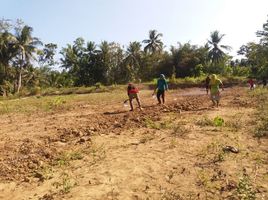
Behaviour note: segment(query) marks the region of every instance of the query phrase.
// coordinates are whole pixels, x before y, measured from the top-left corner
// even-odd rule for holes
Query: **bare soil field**
[[[123,102],[127,97],[124,91],[115,91],[104,93],[46,97],[31,97],[14,100],[7,100],[0,102],[0,199],[9,200],[52,200],[56,199],[95,200],[181,200],[209,199],[214,200],[226,199],[235,200],[268,199],[268,142],[267,137],[255,138],[257,128],[261,121],[259,116],[267,102],[267,98],[261,98],[243,87],[232,87],[225,90],[222,94],[222,100],[219,108],[213,108],[207,94],[199,88],[172,90],[167,93],[167,105],[157,105],[156,99],[151,96],[152,91],[144,89],[140,93],[141,101],[144,109],[129,112],[129,107],[124,107]]]

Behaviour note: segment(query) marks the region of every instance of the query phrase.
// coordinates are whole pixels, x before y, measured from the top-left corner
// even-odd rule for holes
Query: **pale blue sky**
[[[52,42],[57,44],[61,47],[73,42],[76,38],[81,36],[87,41],[95,41],[97,44],[104,40],[117,42],[123,45],[127,45],[131,41],[141,41],[148,37],[148,30],[155,29],[164,34],[163,41],[168,48],[180,42],[184,43],[189,41],[193,44],[202,45],[206,42],[209,37],[211,31],[218,30],[226,35],[222,43],[233,47],[232,55],[236,55],[236,52],[242,44],[252,41],[257,40],[255,32],[262,29],[262,25],[267,20],[268,10],[268,0],[0,0],[0,17],[2,18],[15,20],[19,18],[34,28],[34,36],[38,37],[45,43]]]

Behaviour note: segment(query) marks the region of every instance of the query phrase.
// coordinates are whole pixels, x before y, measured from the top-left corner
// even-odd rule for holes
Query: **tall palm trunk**
[[[22,85],[22,77],[23,65],[24,57],[22,54],[22,57],[19,68],[18,79],[17,84],[18,82],[17,87],[17,93],[19,93]]]
[[[22,66],[20,66],[19,70],[18,79],[17,92],[18,93],[19,93],[22,85]]]

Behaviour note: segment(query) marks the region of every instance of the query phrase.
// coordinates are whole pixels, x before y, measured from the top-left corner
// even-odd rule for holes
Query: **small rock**
[[[86,139],[84,138],[79,138],[81,139],[77,142],[82,143],[86,142]]]

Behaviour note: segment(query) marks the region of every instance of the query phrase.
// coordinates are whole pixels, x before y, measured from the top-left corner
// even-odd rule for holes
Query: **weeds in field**
[[[184,137],[189,131],[189,129],[188,129],[184,126],[180,124],[175,124],[173,127],[172,133],[171,134],[177,137]]]
[[[51,110],[56,109],[62,107],[62,105],[66,103],[66,99],[65,101],[62,97],[57,97],[48,102],[48,109]]]
[[[219,116],[217,116],[213,119],[211,119],[206,116],[204,116],[204,117],[197,121],[196,123],[197,125],[202,127],[205,126],[209,126],[220,127],[224,126],[225,122],[223,118]]]
[[[176,147],[177,145],[177,140],[176,142],[175,138],[172,138],[170,142],[169,147],[171,149]]]
[[[204,117],[197,121],[196,124],[202,127],[205,126],[213,126],[214,125],[213,121],[206,116],[204,116]]]
[[[93,165],[97,163],[97,162],[102,160],[106,158],[106,152],[104,144],[103,144],[99,146],[95,145],[92,145],[90,148],[83,151],[84,153],[89,155],[92,159],[92,163]]]
[[[254,132],[254,136],[258,138],[267,137],[268,135],[268,117],[266,116],[262,118],[261,119],[258,124],[257,127],[256,127]],[[267,113],[268,115],[268,112]]]
[[[161,200],[183,200],[183,197],[179,194],[174,191],[169,191],[165,190],[161,196]]]
[[[171,120],[167,120],[160,122],[156,122],[152,120],[149,118],[145,118],[144,123],[147,128],[158,129],[156,130],[164,129],[168,129],[172,127],[172,122]]]
[[[82,153],[78,151],[73,151],[75,152],[67,152],[63,153],[59,156],[60,157],[56,159],[56,165],[60,166],[64,166],[69,165],[70,161],[75,160],[79,160],[83,159],[83,157]]]
[[[234,194],[234,196],[236,196],[241,200],[255,200],[256,198],[256,191],[252,184],[250,179],[248,175],[247,174],[243,174],[243,176],[241,177],[237,186],[237,188]]]
[[[237,131],[241,129],[242,128],[242,124],[241,119],[237,119],[233,120],[225,122],[225,126],[230,128],[232,130],[236,132]]]
[[[198,180],[197,184],[198,186],[202,186],[206,188],[210,187],[210,177],[208,173],[204,170],[200,170],[199,172],[198,170],[197,176]]]
[[[2,102],[0,102],[0,114],[4,114],[9,113],[9,107],[6,103]]]
[[[257,98],[258,103],[259,102],[258,106],[259,105],[257,113],[256,113],[258,117],[256,121],[257,121],[257,125],[254,131],[254,136],[258,138],[267,137],[268,135],[268,104],[267,97],[268,97],[267,93],[267,89],[259,88],[255,90],[250,92],[250,95]]]
[[[226,153],[223,150],[223,146],[220,142],[216,141],[206,146],[207,147],[203,150],[202,151],[201,156],[209,160],[213,163],[220,162],[224,161]]]
[[[139,143],[143,143],[143,144],[154,139],[154,136],[149,134],[145,134],[147,135],[142,136],[140,140],[139,139]]]
[[[73,181],[71,179],[70,175],[64,172],[60,175],[59,179],[60,178],[61,179],[60,182],[54,182],[53,185],[54,187],[55,185],[56,189],[60,189],[60,192],[64,194],[69,193],[72,188],[77,185],[77,183],[73,183]]]
[[[53,178],[53,168],[50,166],[42,166],[42,167],[38,169],[38,170],[34,172],[33,176],[37,178],[41,181],[48,180],[52,178]]]

